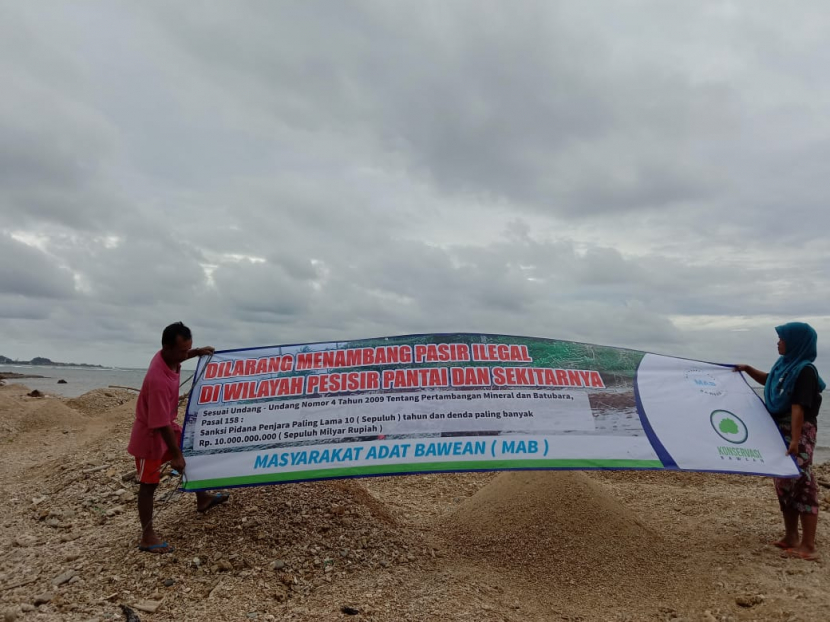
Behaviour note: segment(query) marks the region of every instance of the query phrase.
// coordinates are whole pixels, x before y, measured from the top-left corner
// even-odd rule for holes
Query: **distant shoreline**
[[[11,372],[0,372],[0,380],[18,379],[39,378],[48,378],[47,376],[28,374],[23,374]]]
[[[37,357],[29,361],[22,361],[12,360],[4,356],[0,356],[0,365],[13,366],[39,366],[62,367],[74,367],[85,368],[104,369],[105,367],[97,364],[77,363],[71,363],[55,362],[43,357]]]

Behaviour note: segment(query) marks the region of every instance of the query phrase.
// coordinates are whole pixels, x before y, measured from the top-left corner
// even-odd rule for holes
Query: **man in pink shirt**
[[[136,406],[136,415],[127,452],[135,457],[137,475],[140,485],[138,499],[138,510],[142,528],[142,534],[139,546],[140,550],[156,553],[169,553],[174,549],[155,534],[152,523],[155,491],[160,481],[160,472],[163,464],[169,461],[173,469],[183,473],[185,466],[185,460],[181,452],[181,428],[177,421],[181,363],[191,357],[211,355],[215,350],[211,347],[192,349],[192,332],[182,322],[165,327],[162,337],[162,348],[152,359],[141,389]],[[229,495],[196,492],[197,511],[203,512],[228,500]]]

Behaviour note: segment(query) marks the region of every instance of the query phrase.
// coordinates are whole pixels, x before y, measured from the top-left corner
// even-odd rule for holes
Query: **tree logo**
[[[710,416],[710,423],[717,434],[726,441],[733,444],[741,444],[747,441],[748,435],[748,428],[740,418],[735,414],[725,410],[714,410]]]

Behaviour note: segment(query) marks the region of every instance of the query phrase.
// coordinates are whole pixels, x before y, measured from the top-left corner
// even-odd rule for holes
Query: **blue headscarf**
[[[817,333],[809,324],[798,322],[792,322],[774,328],[785,344],[785,354],[779,357],[769,373],[764,389],[764,396],[766,405],[769,411],[774,414],[782,414],[788,412],[791,407],[792,394],[798,377],[802,370],[807,366],[811,366],[817,355]],[[816,371],[820,393],[827,387]]]

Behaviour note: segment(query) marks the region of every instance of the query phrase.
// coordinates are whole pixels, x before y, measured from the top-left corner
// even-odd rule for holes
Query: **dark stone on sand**
[[[740,606],[746,608],[750,608],[762,603],[764,600],[763,596],[754,594],[745,594],[737,597],[735,602]]]
[[[67,384],[67,381],[64,379],[59,379],[57,382],[57,384]]]
[[[27,394],[30,397],[40,398],[43,397],[43,393],[37,390],[34,390]]]
[[[141,622],[140,617],[136,614],[134,610],[127,606],[122,604],[118,605],[125,617],[125,622]]]

